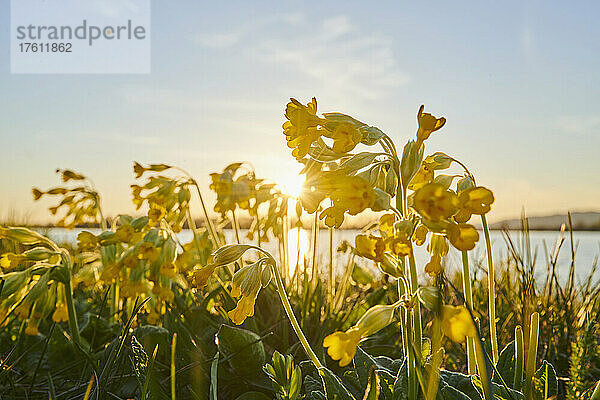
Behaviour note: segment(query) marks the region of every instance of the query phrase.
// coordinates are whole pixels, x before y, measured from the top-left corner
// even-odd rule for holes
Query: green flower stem
[[[535,372],[538,343],[539,321],[539,313],[535,312],[531,314],[530,325],[530,332],[528,345],[527,358],[525,364],[525,395],[528,400],[533,400],[533,377]]]
[[[76,312],[73,299],[73,289],[71,281],[71,265],[68,266],[69,272],[68,280],[65,284],[66,303],[68,312],[69,320],[69,328],[71,335],[71,337],[76,346],[81,347],[81,340],[79,332],[79,329]]]
[[[302,330],[296,318],[289,300],[278,268],[275,263],[272,263],[272,269],[274,273],[277,287],[277,290],[288,318],[307,355],[318,370],[324,367],[311,347]]]
[[[408,347],[407,360],[408,366],[407,370],[408,380],[408,400],[417,400],[417,376],[415,355],[414,336],[410,335],[412,331],[413,333],[412,324],[413,319],[410,318],[410,313],[408,309],[404,310],[406,325],[407,334],[408,342]]]
[[[313,230],[312,232],[313,236],[312,251],[312,256],[311,269],[312,267],[311,276],[311,280],[312,284],[316,286],[317,282],[317,261],[318,245],[319,225],[318,210],[314,214]]]
[[[414,346],[416,354],[420,357],[422,353],[422,328],[421,319],[420,302],[416,301],[412,310],[413,318]],[[411,247],[411,254],[409,257],[410,277],[411,295],[415,295],[418,289],[418,279],[414,254],[412,250],[412,244]]]
[[[515,328],[515,358],[514,375],[513,388],[516,390],[521,391],[523,376],[525,354],[524,353],[524,342],[523,331],[520,325]]]
[[[484,394],[484,399],[489,400],[493,400],[493,395],[490,388],[488,384],[489,381],[486,377],[488,372],[487,371],[484,351],[482,347],[482,341],[478,338],[474,338],[475,346],[475,351],[479,375],[481,382]]]
[[[239,228],[239,226],[235,212],[235,210],[232,210],[232,222],[234,229],[236,240],[237,244],[241,244]]]
[[[329,283],[328,287],[329,303],[329,313],[331,313],[334,305],[334,296],[335,284],[334,279],[333,256],[333,236],[334,228],[330,228],[329,231],[329,269],[328,271],[329,275],[328,279]]]
[[[216,233],[216,229],[213,225],[212,221],[209,217],[205,203],[199,186],[196,180],[192,176],[192,175],[185,170],[181,168],[177,167],[172,168],[179,170],[189,178],[191,183],[196,189],[201,205],[205,219],[206,225],[213,240],[215,248],[221,247],[221,243]]]
[[[485,215],[481,215],[481,220],[485,238],[488,267],[489,305],[489,311],[490,333],[492,353],[492,358],[495,365],[498,360],[498,345],[496,329],[496,320],[495,297],[496,297],[495,290],[495,272],[493,262],[493,256],[492,251],[489,231]]]
[[[408,380],[408,387],[409,391],[408,396],[409,400],[416,400],[417,396],[416,362],[415,364],[414,350],[410,333],[411,331],[410,327],[411,323],[409,310],[403,307],[400,313],[403,344],[403,350],[406,360],[408,366],[407,370]],[[404,277],[400,277],[397,282],[399,299],[402,299],[402,297],[409,294],[409,285]]]
[[[473,310],[473,302],[472,287],[470,277],[469,263],[468,258],[468,254],[466,251],[462,251],[462,263],[463,269],[462,273],[463,283],[463,289],[465,301],[470,309]],[[474,351],[475,351],[474,342],[472,338],[468,337],[466,342],[467,358],[468,374],[472,375],[476,373],[476,363]]]

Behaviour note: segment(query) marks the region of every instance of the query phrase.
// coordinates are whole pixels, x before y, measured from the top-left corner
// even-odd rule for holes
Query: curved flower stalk
[[[292,98],[286,109],[286,121],[282,127],[293,156],[306,165],[302,172],[307,176],[300,201],[307,213],[316,213],[327,198],[332,204],[318,215],[327,226],[339,228],[347,215],[354,215],[368,209],[375,211],[392,211],[381,217],[374,229],[356,237],[355,245],[357,254],[376,262],[381,271],[407,283],[407,292],[401,295],[414,297],[419,291],[418,273],[413,250],[413,245],[423,245],[429,239],[427,246],[431,258],[423,270],[433,277],[443,274],[443,260],[451,245],[463,253],[472,250],[479,240],[479,232],[469,221],[473,215],[480,215],[485,223],[485,216],[494,200],[493,194],[489,189],[475,185],[474,177],[461,162],[441,152],[425,157],[425,142],[446,124],[446,119],[433,116],[420,107],[417,113],[418,126],[415,139],[407,142],[400,154],[391,138],[382,131],[342,113],[325,113],[320,117],[317,112],[317,102],[314,98],[306,106]],[[406,339],[417,355],[421,358],[422,328],[420,305],[417,301],[410,309],[410,331]],[[416,397],[416,360],[412,359],[409,369],[410,400]],[[340,342],[354,344],[359,335],[354,330],[335,336]],[[351,153],[361,145],[372,146],[377,144],[381,146],[382,151]],[[440,174],[439,172],[450,168],[453,164],[463,168],[462,173]],[[334,350],[334,354],[346,363],[351,352]],[[490,319],[495,315],[493,301],[490,294]],[[492,331],[492,343],[496,342],[494,325]],[[463,339],[453,332],[454,339]],[[460,326],[458,321],[448,326]],[[483,224],[487,239],[487,227]],[[490,262],[490,274],[494,270]],[[449,316],[450,309],[444,309]]]
[[[233,277],[231,294],[235,297],[241,296],[234,310],[227,313],[235,324],[242,324],[247,317],[254,316],[254,303],[261,288],[266,287],[274,276],[276,287],[286,314],[307,355],[317,369],[323,368],[322,364],[311,347],[296,318],[289,300],[277,263],[271,254],[259,247],[252,245],[243,245],[225,245],[212,254],[212,259],[211,263],[192,272],[194,285],[199,288],[205,286],[216,268],[236,262],[249,250],[255,250],[264,256],[254,263],[241,268]]]
[[[0,277],[4,282],[0,296],[0,326],[4,326],[8,320],[9,316],[14,313],[18,319],[27,322],[25,333],[34,336],[38,334],[40,322],[51,314],[54,322],[68,322],[72,340],[77,347],[81,346],[77,317],[73,301],[71,279],[72,269],[70,256],[67,250],[59,247],[56,243],[36,232],[22,227],[0,227],[0,239],[6,239],[27,248],[23,253],[5,253],[0,260],[2,271]]]

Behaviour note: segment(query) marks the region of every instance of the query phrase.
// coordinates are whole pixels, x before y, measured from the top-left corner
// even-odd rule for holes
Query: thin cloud
[[[276,18],[271,21],[261,20],[252,27],[247,26],[232,32],[198,34],[196,42],[206,47],[221,47],[225,45],[241,49],[243,55],[251,59],[288,69],[297,75],[299,84],[304,80],[309,86],[320,88],[320,92],[332,93],[332,97],[353,97],[371,100],[379,98],[409,81],[408,75],[401,69],[394,53],[393,42],[388,36],[374,32],[363,32],[356,23],[346,16],[342,15],[316,21],[311,21],[299,16],[288,17],[288,24],[281,24],[281,18]],[[312,34],[298,34],[300,28]]]

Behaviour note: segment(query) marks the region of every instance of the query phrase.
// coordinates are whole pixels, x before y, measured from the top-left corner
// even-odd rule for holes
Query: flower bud
[[[370,336],[391,323],[394,316],[396,305],[376,305],[367,310],[365,314],[359,320],[356,325],[360,332],[362,337]]]
[[[403,185],[406,186],[416,174],[419,170],[419,169],[423,160],[424,147],[421,144],[411,140],[405,146],[403,151],[401,164],[400,169],[402,181]]]

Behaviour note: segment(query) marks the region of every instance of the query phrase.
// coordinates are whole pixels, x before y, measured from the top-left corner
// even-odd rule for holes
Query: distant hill
[[[529,227],[532,230],[558,230],[564,222],[568,227],[568,219],[567,214],[559,214],[561,215],[540,216],[528,217]],[[574,230],[584,230],[593,231],[600,230],[600,212],[572,212],[571,217]],[[521,225],[521,221],[518,217],[514,219],[510,219],[490,224],[490,229],[509,229],[511,230],[520,229]]]

